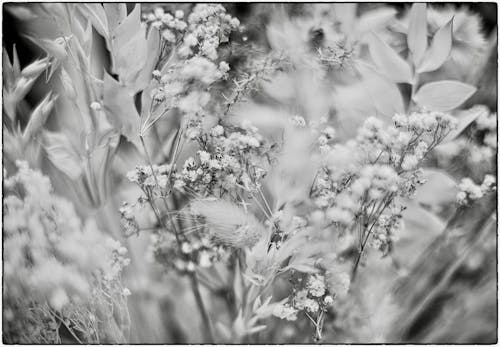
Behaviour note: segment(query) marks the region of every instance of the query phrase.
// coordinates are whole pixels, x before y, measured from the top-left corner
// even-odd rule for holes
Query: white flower
[[[418,160],[416,156],[414,155],[406,155],[403,160],[401,167],[406,171],[408,171],[412,170],[416,168],[418,164]]]
[[[304,118],[300,116],[296,115],[297,116],[293,116],[291,120],[294,125],[298,127],[304,127],[306,126],[306,122]]]
[[[201,151],[198,151],[199,156],[202,163],[208,163],[210,159],[210,153],[209,153],[205,151],[199,150]]]
[[[217,125],[213,127],[210,132],[212,136],[216,137],[220,136],[224,134],[224,129],[221,125]]]
[[[94,111],[98,111],[102,109],[101,104],[98,102],[95,101],[90,104],[90,108],[94,110]]]

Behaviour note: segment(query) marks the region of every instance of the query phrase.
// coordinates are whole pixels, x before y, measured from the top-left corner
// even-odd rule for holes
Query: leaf
[[[131,142],[137,143],[140,123],[140,118],[135,106],[132,92],[127,87],[122,85],[112,78],[109,74],[105,73],[104,76],[104,92],[103,107],[108,119],[117,131],[125,136]]]
[[[470,109],[462,111],[455,115],[458,120],[458,124],[457,128],[453,130],[443,139],[442,143],[446,143],[451,141],[458,137],[466,128],[484,113],[489,114],[489,110],[486,106],[478,105]]]
[[[111,35],[111,40],[110,44],[113,61],[113,72],[119,75],[120,81],[127,85],[132,86],[145,65],[148,58],[148,43],[146,40],[146,34],[145,27],[141,25],[140,16],[140,6],[138,3],[132,12],[122,22]]]
[[[358,87],[358,88],[366,90],[366,97],[372,101],[377,112],[387,117],[391,117],[396,113],[400,113],[404,112],[404,102],[401,94],[396,84],[389,80],[384,76],[381,75],[367,64],[359,64],[358,69],[362,76],[362,80]]]
[[[403,212],[403,229],[397,235],[397,239],[394,243],[393,257],[405,268],[410,268],[417,260],[418,255],[422,253],[445,228],[445,223],[439,217],[419,206],[415,202],[411,200],[405,203],[408,209]]]
[[[76,180],[82,173],[82,161],[78,153],[65,134],[46,131],[44,134],[45,149],[51,162],[61,171],[73,180]]]
[[[103,5],[106,16],[108,23],[108,28],[110,33],[114,32],[115,28],[127,17],[127,8],[125,3],[103,3]]]
[[[442,80],[444,81],[431,82],[424,85],[419,89],[413,98],[415,102],[419,105],[435,111],[448,111],[454,109],[460,105],[473,95],[476,92],[477,88],[471,85],[457,81],[449,80]]]
[[[117,26],[115,30],[111,32],[111,39],[113,47],[119,47],[125,45],[141,28],[140,14],[141,8],[140,4],[136,4],[133,11],[125,18],[123,20],[119,26]]]
[[[413,55],[413,59],[415,66],[419,63],[423,57],[427,48],[427,28],[426,7],[426,3],[414,3],[411,8],[409,25],[407,37],[408,46]]]
[[[98,33],[108,41],[110,35],[108,22],[106,14],[104,9],[101,4],[95,3],[88,3],[86,4],[81,4],[77,7],[82,11],[83,14],[87,16]]]
[[[434,36],[433,40],[430,47],[427,51],[420,65],[418,65],[417,71],[418,73],[434,71],[435,70],[442,66],[442,65],[448,58],[450,54],[452,46],[453,24],[453,17],[449,22],[438,30]]]
[[[405,60],[376,34],[372,32],[369,42],[369,48],[371,56],[376,65],[384,75],[388,76],[393,81],[399,83],[412,83],[412,75],[411,68]]]
[[[55,103],[58,96],[52,97],[52,92],[49,92],[45,97],[39,104],[32,112],[29,119],[28,123],[24,129],[23,138],[24,141],[27,142],[38,132],[45,123]]]
[[[134,87],[134,91],[139,91],[143,90],[147,87],[151,80],[152,73],[159,59],[160,55],[160,42],[161,44],[160,32],[157,28],[151,27],[147,39],[147,53],[146,60],[144,66],[141,70],[139,75],[135,82]]]
[[[394,19],[397,12],[394,8],[381,7],[365,13],[361,15],[357,22],[355,26],[355,30],[358,36],[360,36],[364,33],[372,31],[376,31],[378,29]]]
[[[426,168],[423,173],[423,177],[426,181],[422,186],[417,189],[414,198],[415,201],[419,203],[427,206],[433,211],[438,212],[441,208],[441,207],[454,202],[458,191],[457,186],[457,182],[448,174],[445,171],[437,169],[430,169]]]
[[[5,6],[5,10],[6,10],[12,14],[13,16],[22,21],[26,21],[36,19],[39,17],[27,6],[14,5],[12,6]]]

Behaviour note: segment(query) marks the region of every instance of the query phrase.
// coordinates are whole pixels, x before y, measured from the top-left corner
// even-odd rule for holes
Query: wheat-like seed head
[[[190,205],[190,211],[193,215],[200,216],[206,219],[206,223],[211,236],[217,241],[226,245],[238,248],[251,247],[266,233],[264,227],[253,214],[245,212],[244,209],[230,202],[218,199],[199,199],[194,201]]]

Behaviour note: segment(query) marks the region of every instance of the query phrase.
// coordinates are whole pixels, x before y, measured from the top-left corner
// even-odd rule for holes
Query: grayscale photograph
[[[297,2],[152,3],[86,2],[2,2],[2,26],[2,342],[7,345],[100,344],[231,344],[254,345],[293,344],[496,344],[498,328],[497,219],[497,115],[498,35],[496,2],[455,3]]]

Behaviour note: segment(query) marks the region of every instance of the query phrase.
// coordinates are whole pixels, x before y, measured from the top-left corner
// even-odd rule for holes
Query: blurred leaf
[[[44,134],[45,149],[51,162],[61,171],[73,180],[76,180],[82,173],[82,159],[65,134],[46,131]]]
[[[36,19],[39,17],[27,6],[22,6],[15,4],[17,5],[13,5],[5,6],[5,10],[6,10],[12,14],[13,16],[22,21],[26,21]]]
[[[366,64],[359,64],[358,69],[362,75],[362,80],[359,87],[365,90],[367,94],[367,98],[372,101],[377,111],[387,117],[391,117],[396,113],[400,113],[404,112],[404,102],[401,94],[396,84],[381,75],[372,68]]]
[[[480,116],[483,114],[489,114],[489,111],[487,107],[478,105],[470,109],[459,112],[454,117],[458,119],[458,124],[457,128],[451,131],[445,138],[441,143],[446,143],[452,141],[456,138],[472,123]]]
[[[456,181],[443,170],[426,168],[424,171],[423,177],[427,182],[417,189],[414,198],[416,202],[426,205],[433,211],[439,211],[442,206],[454,203],[458,190]]]
[[[415,202],[411,201],[407,205],[407,209],[403,213],[403,218],[404,228],[396,235],[397,239],[394,243],[394,258],[398,260],[405,268],[410,268],[417,260],[418,255],[422,253],[426,248],[445,228],[445,223],[439,217],[419,206]]]
[[[380,7],[373,10],[363,13],[358,20],[356,24],[355,30],[360,36],[364,33],[375,31],[384,26],[394,19],[397,12],[394,8],[384,7]]]
[[[413,60],[415,65],[418,65],[423,57],[425,52],[427,48],[427,28],[426,3],[414,3],[410,11],[410,18],[407,39],[408,43],[408,47],[413,55]]]
[[[370,53],[374,62],[383,74],[389,77],[393,81],[399,83],[412,83],[412,74],[411,69],[407,62],[375,33],[370,34],[369,47]]]
[[[442,80],[444,81],[431,82],[423,85],[413,97],[414,101],[419,105],[435,111],[449,111],[459,106],[475,93],[477,89],[474,86],[457,81],[449,80]]]
[[[108,40],[110,35],[108,22],[107,18],[106,13],[102,5],[98,3],[81,3],[78,7],[86,17],[88,17],[94,27],[99,34],[107,40]]]
[[[427,51],[423,60],[418,66],[417,71],[418,73],[434,71],[435,70],[442,66],[442,64],[446,61],[450,54],[452,46],[453,22],[453,17],[449,22],[438,30],[434,36],[433,40],[430,47]]]
[[[137,144],[140,122],[140,118],[135,106],[133,93],[125,86],[124,86],[112,78],[109,74],[105,73],[104,78],[104,92],[103,107],[108,119],[117,131],[125,136],[130,141]]]
[[[233,291],[235,299],[235,306],[237,307],[241,307],[243,301],[244,289],[242,278],[242,276],[240,268],[239,261],[236,260],[236,264],[235,268],[233,286]]]

